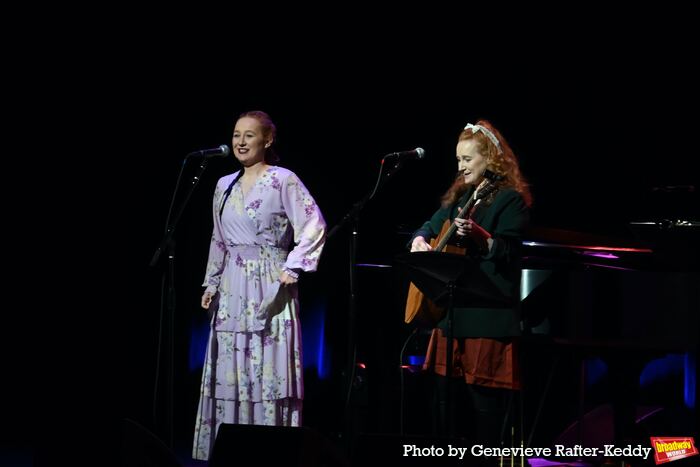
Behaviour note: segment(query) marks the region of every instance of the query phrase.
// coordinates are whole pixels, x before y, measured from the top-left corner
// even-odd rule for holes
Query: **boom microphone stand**
[[[181,167],[171,201],[166,221],[165,232],[150,262],[150,267],[156,267],[161,261],[162,254],[167,251],[167,264],[163,271],[163,275],[161,283],[161,299],[157,356],[153,400],[153,423],[158,426],[157,408],[158,396],[161,373],[165,390],[164,413],[163,420],[164,440],[169,447],[173,449],[174,439],[174,352],[176,299],[175,288],[175,243],[174,234],[179,221],[186,207],[208,164],[210,157],[228,154],[228,147],[221,146],[216,154],[213,150],[193,152],[185,158]],[[191,156],[203,156],[196,173],[189,184],[188,189],[173,218],[172,215],[185,164]]]
[[[347,361],[344,376],[345,397],[344,406],[344,435],[347,447],[349,448],[354,434],[352,427],[352,414],[350,402],[355,379],[356,361],[356,327],[357,305],[356,278],[356,262],[359,233],[359,215],[364,207],[376,194],[381,186],[395,175],[402,168],[406,158],[423,158],[425,152],[421,147],[414,150],[388,154],[382,160],[379,174],[374,188],[357,202],[353,206],[340,222],[329,231],[327,238],[331,238],[346,225],[351,224],[352,228],[349,245],[349,290],[347,329]]]

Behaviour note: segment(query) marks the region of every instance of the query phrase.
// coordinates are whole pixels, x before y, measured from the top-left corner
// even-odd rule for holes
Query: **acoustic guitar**
[[[411,282],[408,290],[404,322],[410,323],[416,320],[420,323],[433,326],[443,319],[446,310],[429,299]],[[498,189],[498,182],[504,179],[504,176],[499,175],[487,169],[483,172],[485,179],[478,191],[475,191],[464,206],[459,211],[456,218],[464,218],[469,215],[470,211],[477,201],[483,199]],[[467,249],[451,244],[447,244],[457,229],[457,224],[446,219],[438,236],[430,240],[430,245],[434,251],[458,254],[465,254]]]

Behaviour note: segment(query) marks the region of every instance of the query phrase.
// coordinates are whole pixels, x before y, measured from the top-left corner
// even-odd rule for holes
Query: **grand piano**
[[[522,351],[525,377],[529,375],[538,393],[535,397],[540,401],[531,417],[529,436],[531,440],[541,416],[547,419],[547,412],[559,410],[562,399],[552,396],[551,377],[561,374],[562,362],[569,366],[569,383],[558,388],[574,395],[568,399],[578,404],[576,443],[586,443],[583,427],[584,412],[590,407],[587,391],[591,387],[590,362],[599,360],[606,368],[607,388],[604,396],[612,407],[611,442],[621,443],[639,438],[637,406],[640,402],[640,375],[654,361],[669,355],[685,356],[683,404],[692,411],[696,403],[695,365],[698,340],[698,315],[700,311],[700,262],[698,255],[700,240],[700,222],[693,220],[644,220],[628,223],[632,238],[619,239],[558,229],[532,228],[523,243],[523,271],[521,289],[524,334]],[[658,405],[673,405],[677,402],[655,400]],[[678,426],[689,427],[694,423],[686,420]]]
[[[698,251],[700,240],[700,222],[682,221],[666,228],[651,222],[637,223],[636,227],[648,227],[646,234],[661,236],[655,229],[666,229],[667,236],[660,242],[631,241],[555,229],[532,228],[523,243],[523,271],[521,289],[523,312],[526,324],[534,333],[544,333],[576,340],[589,340],[608,345],[622,345],[684,349],[697,343],[700,289]]]

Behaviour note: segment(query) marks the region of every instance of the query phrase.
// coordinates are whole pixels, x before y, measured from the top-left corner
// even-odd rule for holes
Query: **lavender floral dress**
[[[214,227],[204,284],[210,292],[218,292],[218,306],[214,312],[202,376],[201,393],[194,433],[193,458],[205,460],[209,458],[217,430],[221,423],[294,426],[300,426],[303,395],[303,375],[301,329],[298,314],[297,285],[280,287],[279,278],[284,268],[307,271],[316,270],[325,240],[325,222],[317,205],[305,186],[293,172],[273,165],[263,173],[244,197],[240,183],[236,183],[226,201],[221,217],[220,211],[225,192],[237,174],[231,174],[220,179],[215,190],[213,203]]]

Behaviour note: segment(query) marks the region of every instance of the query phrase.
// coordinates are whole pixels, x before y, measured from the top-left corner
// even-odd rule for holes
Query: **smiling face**
[[[248,167],[264,161],[266,148],[271,145],[272,140],[264,134],[264,128],[260,122],[255,118],[251,117],[241,117],[236,123],[233,134],[232,141],[232,145],[235,157],[246,167]]]
[[[488,165],[488,158],[482,150],[482,145],[475,137],[470,139],[459,141],[456,147],[456,153],[458,164],[458,170],[462,172],[465,184],[477,186],[484,179],[483,174]]]

